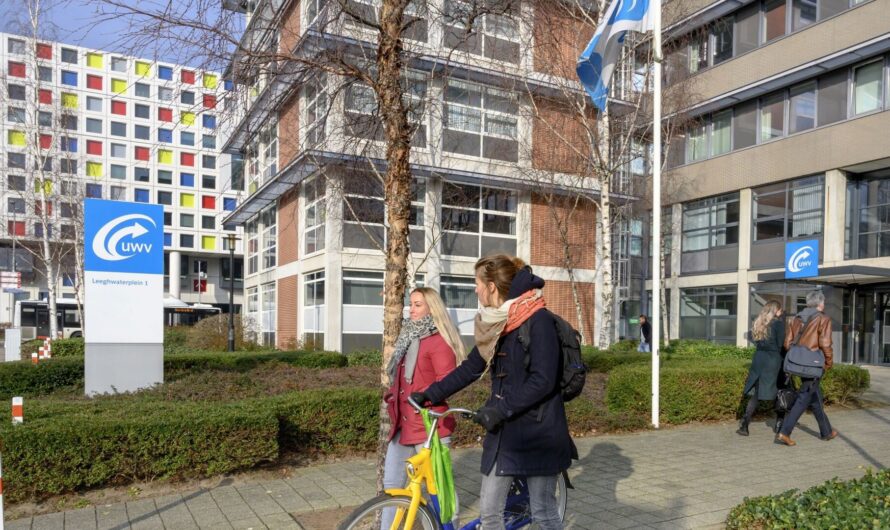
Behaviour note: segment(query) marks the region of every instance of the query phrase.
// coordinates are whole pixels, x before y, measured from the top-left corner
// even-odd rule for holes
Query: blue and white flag
[[[609,6],[589,44],[579,58],[576,70],[578,77],[597,107],[601,110],[605,109],[609,88],[609,83],[616,64],[619,59],[625,36],[628,31],[644,32],[655,29],[650,7],[654,4],[658,10],[660,3],[656,0],[614,0]]]

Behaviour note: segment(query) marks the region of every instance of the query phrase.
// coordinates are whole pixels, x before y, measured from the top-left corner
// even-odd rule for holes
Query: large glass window
[[[343,227],[343,246],[348,248],[383,249],[386,240],[384,223],[386,214],[382,187],[376,177],[358,174],[344,179]],[[425,248],[423,222],[424,224],[425,185],[423,181],[413,180],[412,185],[409,224],[409,244],[412,252],[423,252]]]
[[[442,207],[443,253],[448,255],[472,257],[477,257],[499,252],[516,254],[516,216],[518,196],[515,191],[451,183],[446,181],[443,186]]]
[[[303,185],[303,191],[305,206],[303,233],[304,249],[305,254],[311,254],[325,249],[325,220],[326,216],[325,189],[325,180],[319,176]]]
[[[754,222],[753,241],[762,241],[776,239],[789,239],[814,236],[822,233],[823,191],[823,176],[817,176],[753,189],[753,218]]]
[[[449,80],[445,92],[445,107],[443,145],[444,151],[460,154],[516,162],[518,158],[517,126],[518,102],[515,93],[457,80]]]
[[[444,275],[440,277],[440,294],[447,308],[452,309],[478,309],[478,298],[475,292],[475,278],[458,276]]]
[[[692,126],[687,130],[686,145],[686,162],[691,163],[697,161],[706,159],[708,155],[708,148],[707,125],[703,122]]]
[[[762,142],[783,136],[785,132],[784,123],[785,119],[785,97],[784,93],[778,93],[761,99],[760,110],[760,141]]]
[[[355,83],[347,87],[345,95],[346,133],[352,136],[379,141],[383,141],[383,128],[380,122],[376,97],[372,89],[366,85]],[[412,142],[412,147],[425,147],[427,139],[425,119],[425,105],[427,89],[427,81],[422,75],[412,73],[402,79],[403,91],[403,99],[408,108],[409,116],[412,125],[416,127]]]
[[[854,104],[855,114],[860,114],[880,109],[882,105],[884,69],[883,68],[883,60],[854,68]]]
[[[687,289],[680,290],[680,338],[687,339],[702,339],[714,342],[735,343],[737,310],[737,290],[734,286]]]
[[[276,328],[277,320],[276,316],[277,312],[276,295],[276,286],[275,281],[261,285],[262,305],[261,322],[262,342],[264,346],[276,346]]]
[[[480,9],[479,3],[460,0],[445,0],[444,45],[448,50],[459,50],[497,60],[518,64],[520,52],[519,41],[520,41],[518,16],[519,2],[490,2],[491,7]],[[472,18],[472,27],[468,30],[467,26]]]
[[[794,88],[790,89],[789,108],[789,134],[791,134],[813,128],[816,122],[816,85],[814,81]]]
[[[755,2],[743,8],[736,13],[735,34],[735,49],[737,54],[741,54],[754,49],[759,45],[760,39],[760,7],[759,2]]]
[[[778,38],[784,35],[786,31],[786,0],[768,0],[764,3],[763,10],[763,42],[769,42]]]
[[[383,306],[383,295],[384,276],[383,272],[343,270],[343,305],[358,305]]]
[[[818,125],[821,126],[837,122],[847,118],[848,102],[847,94],[848,80],[848,69],[842,69],[842,70],[825,75],[818,79]]]
[[[247,249],[248,275],[257,273],[259,269],[259,243],[258,218],[256,218],[246,223],[247,241]]]
[[[319,306],[325,304],[325,271],[321,270],[316,272],[310,273],[304,275],[304,306]]]
[[[684,204],[682,227],[682,252],[693,252],[723,246],[738,244],[739,202],[738,192],[727,195],[706,199]]]
[[[305,141],[307,146],[311,147],[316,145],[325,140],[325,126],[328,110],[328,99],[326,91],[326,76],[322,73],[315,78],[308,81],[304,86],[305,121],[306,125],[305,134]]]
[[[731,151],[731,130],[732,110],[728,110],[714,115],[712,119],[711,132],[710,152],[711,156],[717,156]]]
[[[805,27],[813,23],[817,20],[817,0],[792,0],[792,10],[791,21],[792,25],[791,30],[796,31]]]
[[[733,149],[739,149],[755,145],[757,138],[757,101],[747,102],[734,107],[733,132]]]
[[[277,259],[277,212],[275,206],[271,206],[261,213],[261,220],[263,227],[263,270],[275,267]]]
[[[890,256],[890,179],[872,179],[848,182],[847,195],[846,256],[849,259],[857,259]]]
[[[712,64],[717,65],[733,56],[733,42],[734,34],[732,17],[727,17],[717,21],[712,28],[711,32],[712,54]]]

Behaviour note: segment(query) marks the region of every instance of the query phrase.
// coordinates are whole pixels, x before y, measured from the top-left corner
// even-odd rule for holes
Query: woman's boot
[[[742,436],[749,436],[749,432],[748,428],[749,424],[749,419],[746,417],[740,421],[740,425],[736,432],[738,434]]]

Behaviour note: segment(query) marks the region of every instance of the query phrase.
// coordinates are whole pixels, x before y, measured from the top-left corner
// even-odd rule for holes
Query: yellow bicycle
[[[465,409],[451,408],[441,413],[428,410],[432,420],[427,439],[419,452],[406,461],[407,484],[405,488],[386,489],[384,494],[373,498],[357,508],[338,528],[342,530],[441,530],[443,526],[439,521],[438,489],[435,483],[431,453],[432,436],[436,435],[439,419],[452,414],[459,414],[468,419],[475,416],[475,412]],[[518,477],[514,481],[504,510],[505,526],[508,530],[516,530],[528,526],[532,523],[527,484],[524,478]],[[558,478],[556,494],[560,519],[564,518],[567,500],[565,473]],[[461,530],[478,530],[482,526],[478,518],[461,527]],[[390,527],[381,529],[381,521],[393,517]],[[409,403],[420,412],[421,407],[409,398]],[[451,523],[444,525],[445,530],[451,530],[455,527]],[[425,486],[428,498],[422,494]]]

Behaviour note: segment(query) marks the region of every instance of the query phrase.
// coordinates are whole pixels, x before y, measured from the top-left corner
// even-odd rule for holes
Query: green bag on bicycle
[[[438,500],[440,511],[440,519],[443,525],[452,522],[455,513],[456,501],[452,469],[452,465],[449,448],[442,444],[437,433],[432,438],[430,449]],[[427,409],[421,411],[426,431],[430,433],[431,423]]]

